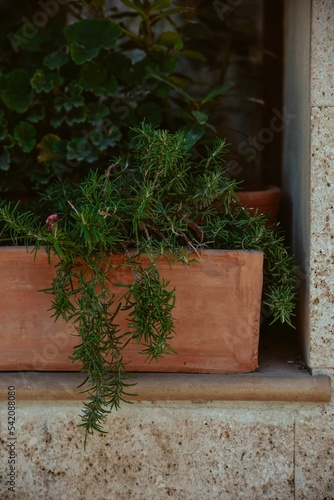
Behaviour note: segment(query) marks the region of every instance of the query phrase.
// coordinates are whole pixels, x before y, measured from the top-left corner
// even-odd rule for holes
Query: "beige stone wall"
[[[87,450],[83,452],[83,434],[77,427],[81,403],[21,403],[18,410],[19,426],[18,433],[17,496],[2,492],[1,499],[72,500],[133,500],[157,500],[171,498],[182,500],[224,500],[273,499],[321,500],[334,498],[334,434],[333,421],[334,407],[325,404],[263,403],[217,403],[213,404],[183,403],[134,403],[109,416],[106,435],[96,435],[88,442]],[[1,463],[3,464],[4,447],[0,449]]]
[[[334,367],[334,79],[333,75],[334,67],[334,3],[330,1],[322,1],[318,0],[313,2],[312,19],[311,60],[311,151],[310,200],[311,207],[310,268],[310,366],[319,368]]]
[[[334,403],[224,402],[208,403],[136,402],[109,416],[106,435],[98,435],[89,441],[86,452],[82,447],[82,432],[76,427],[81,404],[77,402],[40,402],[18,401],[17,486],[15,495],[5,493],[4,486],[6,475],[6,407],[0,404],[0,459],[1,469],[0,498],[62,500],[106,500],[158,499],[203,500],[273,499],[321,500],[334,498]],[[333,75],[334,53],[334,2],[329,0],[287,0],[288,22],[286,26],[287,56],[287,111],[296,115],[286,131],[284,176],[286,187],[286,200],[291,207],[293,226],[293,244],[305,272],[301,277],[301,293],[303,300],[301,311],[305,353],[314,373],[328,373],[334,379],[333,291],[334,285],[333,263],[334,193],[334,80]]]

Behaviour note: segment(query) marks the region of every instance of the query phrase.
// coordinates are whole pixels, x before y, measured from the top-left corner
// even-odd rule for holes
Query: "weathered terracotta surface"
[[[170,281],[170,287],[175,288],[177,301],[174,315],[176,335],[171,343],[178,355],[171,354],[150,365],[144,364],[145,356],[139,354],[141,347],[128,344],[126,359],[130,361],[129,371],[212,372],[222,373],[254,371],[257,367],[257,361],[263,257],[260,252],[207,250],[202,252],[200,262],[191,264],[187,269],[181,262],[170,267],[164,258],[158,265],[164,277]],[[68,358],[74,346],[80,343],[73,327],[62,320],[55,322],[50,317],[51,296],[38,291],[48,287],[54,274],[53,264],[57,262],[54,258],[49,266],[45,252],[38,253],[36,259],[23,248],[0,247],[0,260],[1,291],[0,300],[0,333],[1,339],[0,370],[34,370],[67,371],[80,369],[79,365],[72,364]],[[132,276],[131,269],[122,270],[122,278],[131,283]],[[124,311],[120,326],[126,329],[126,315]],[[115,293],[121,295],[125,291],[116,286]]]
[[[269,215],[269,217],[274,219],[278,216],[282,195],[282,191],[279,187],[275,186],[268,186],[267,188],[262,190],[256,191],[238,191],[238,196],[240,201],[245,208],[247,208],[248,212],[253,215],[257,213],[260,214]]]

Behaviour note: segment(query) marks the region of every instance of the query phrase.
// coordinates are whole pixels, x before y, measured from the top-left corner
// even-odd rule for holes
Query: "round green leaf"
[[[8,75],[5,79],[5,90],[1,91],[1,96],[4,103],[8,108],[19,113],[24,113],[28,109],[32,102],[33,98],[33,92],[29,82],[29,77],[26,71],[22,69],[16,69]]]
[[[119,25],[108,19],[84,19],[68,26],[64,30],[64,34],[68,41],[71,42],[71,57],[76,64],[81,64],[92,59],[97,56],[101,48],[109,49],[115,46],[117,39],[122,33],[122,31]]]
[[[56,150],[56,145],[58,145],[61,140],[60,137],[54,134],[48,134],[43,137],[41,141],[37,146],[40,152],[39,153],[37,159],[39,163],[43,163],[52,160],[58,159],[59,155]]]
[[[75,43],[72,43],[70,47],[70,51],[71,57],[75,64],[80,65],[93,59],[98,55],[100,49],[99,48],[87,49]]]
[[[35,134],[36,136],[36,130],[34,126],[27,122],[19,122],[21,123],[14,128],[14,137],[21,148],[23,152],[27,153],[33,150],[36,143]]]
[[[44,66],[48,67],[50,69],[55,69],[60,67],[64,65],[68,62],[69,58],[67,54],[62,50],[58,50],[48,54],[48,55],[44,57],[43,62]]]

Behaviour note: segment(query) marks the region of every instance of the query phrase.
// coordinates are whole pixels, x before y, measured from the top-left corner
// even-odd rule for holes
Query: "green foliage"
[[[233,84],[223,85],[224,69],[217,73],[213,51],[223,62],[227,58],[219,53],[229,48],[226,38],[230,32],[227,22],[219,20],[214,7],[194,8],[182,6],[175,0],[148,0],[124,1],[110,8],[103,1],[91,2],[74,0],[59,6],[58,16],[50,18],[45,27],[29,26],[35,33],[28,39],[24,34],[27,28],[23,26],[11,34],[11,47],[7,50],[0,68],[0,101],[4,115],[0,125],[0,167],[5,172],[0,181],[0,191],[38,191],[57,176],[67,175],[78,179],[84,177],[91,166],[102,171],[109,158],[119,154],[133,144],[131,127],[140,125],[142,120],[173,132],[181,128],[184,132],[188,149],[210,142],[215,132],[216,118],[221,96],[229,92]],[[55,157],[43,149],[48,137],[57,135],[60,140]],[[22,134],[13,131],[19,122],[34,124],[35,132],[30,129],[22,147]],[[96,143],[97,134],[104,137]],[[85,153],[80,148],[85,140]],[[22,40],[16,44],[15,34]],[[8,136],[13,142],[9,147]]]
[[[15,70],[5,75],[1,75],[1,86],[0,95],[3,102],[7,108],[20,114],[25,113],[33,101],[33,91],[29,84],[29,74],[23,69],[15,69]]]
[[[116,44],[116,40],[121,34],[121,29],[119,25],[107,19],[84,19],[68,26],[64,30],[64,35],[70,43],[70,51],[71,57],[75,64],[80,65],[97,57],[102,48],[107,49],[113,48]]]
[[[43,70],[36,70],[36,71],[30,81],[31,87],[37,94],[42,93],[48,93],[63,83],[63,79],[56,73],[50,72],[46,72]]]
[[[36,143],[35,134],[36,134],[36,130],[34,126],[26,122],[19,122],[21,123],[14,128],[14,137],[21,148],[23,152],[30,152],[34,147]]]
[[[43,62],[44,66],[52,70],[59,68],[63,66],[69,62],[69,58],[68,54],[65,53],[64,50],[57,50],[53,52],[51,52],[44,57]]]
[[[46,220],[31,213],[20,212],[19,207],[10,205],[0,208],[0,219],[4,225],[3,230],[15,243],[34,244],[37,251],[41,246],[56,254],[59,260],[56,276],[47,292],[53,296],[52,308],[56,319],[62,317],[69,322],[73,322],[80,340],[73,353],[72,360],[80,362],[87,375],[85,390],[89,399],[84,405],[82,425],[86,431],[86,437],[95,430],[101,431],[106,415],[128,396],[129,384],[127,369],[123,361],[123,352],[129,340],[133,339],[143,347],[142,352],[149,360],[156,359],[172,350],[172,341],[174,334],[173,310],[176,298],[168,283],[160,277],[156,262],[162,255],[172,261],[189,262],[189,253],[207,247],[227,249],[258,249],[263,251],[265,259],[264,276],[264,302],[273,314],[273,319],[291,324],[295,298],[296,270],[280,235],[269,227],[264,216],[251,216],[240,206],[235,192],[236,182],[228,178],[224,167],[225,141],[218,139],[201,160],[192,162],[184,134],[180,130],[174,134],[143,124],[141,128],[134,130],[136,149],[116,159],[103,174],[93,171],[82,182],[72,184],[65,179],[56,183],[45,192],[43,209],[45,214],[56,214]],[[116,271],[123,267],[131,270],[132,282],[115,282]],[[126,311],[129,320],[127,332],[119,332],[117,318],[120,311]],[[124,287],[124,295],[118,301],[110,290],[110,283]],[[118,254],[126,255],[122,261],[114,257]]]

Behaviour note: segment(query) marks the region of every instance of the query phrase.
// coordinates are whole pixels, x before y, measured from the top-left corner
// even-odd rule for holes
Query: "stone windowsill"
[[[165,373],[144,373],[132,374],[137,385],[128,391],[139,394],[129,399],[135,400],[158,401],[191,401],[195,402],[218,401],[258,401],[329,402],[331,397],[331,389],[330,378],[325,375],[312,376],[301,361],[291,336],[281,336],[276,332],[272,339],[266,338],[261,340],[259,357],[259,368],[256,372],[247,374],[197,374]],[[16,396],[18,400],[81,400],[83,396],[77,387],[84,379],[84,374],[75,372],[1,372],[0,377],[0,400],[7,400],[7,387],[11,385],[16,386]]]

